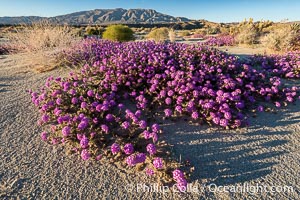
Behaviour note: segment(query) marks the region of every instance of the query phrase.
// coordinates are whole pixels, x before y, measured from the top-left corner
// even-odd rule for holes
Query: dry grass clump
[[[46,21],[42,22],[34,23],[30,25],[23,25],[15,29],[15,31],[8,34],[9,42],[9,46],[17,52],[24,54],[24,61],[26,65],[32,66],[38,71],[47,71],[59,66],[59,60],[56,59],[56,55],[74,44],[78,40],[71,28],[65,25],[56,25]]]
[[[157,42],[164,41],[168,39],[169,39],[169,29],[164,27],[162,28],[153,29],[147,36],[147,39],[153,40]]]
[[[168,34],[169,38],[169,39],[171,42],[175,42],[176,40],[176,32],[172,29],[170,29]]]

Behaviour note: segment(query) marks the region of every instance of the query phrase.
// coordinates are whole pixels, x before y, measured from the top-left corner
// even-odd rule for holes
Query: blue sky
[[[151,8],[163,13],[175,16],[187,17],[193,19],[205,19],[217,22],[225,22],[240,21],[246,18],[254,17],[254,20],[269,19],[275,21],[280,21],[284,19],[289,19],[289,21],[300,21],[300,0],[219,0],[185,0],[181,1],[177,0],[1,0],[0,5],[0,16],[26,16],[30,15],[39,16],[53,16],[71,13],[77,11],[82,11],[100,8]]]

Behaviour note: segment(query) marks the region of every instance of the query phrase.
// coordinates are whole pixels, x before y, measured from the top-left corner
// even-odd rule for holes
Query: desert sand
[[[164,122],[162,139],[173,145],[174,156],[183,160],[188,159],[195,166],[195,170],[189,182],[199,190],[181,194],[171,191],[161,192],[137,190],[138,184],[153,184],[153,180],[149,179],[143,172],[135,173],[122,170],[113,165],[91,160],[83,161],[76,155],[66,155],[62,146],[53,146],[41,141],[40,134],[41,130],[36,123],[39,114],[30,101],[30,97],[26,90],[31,89],[36,90],[41,87],[48,76],[66,75],[70,69],[57,69],[53,71],[44,73],[34,73],[29,66],[20,65],[21,56],[17,55],[0,56],[0,161],[0,199],[7,199],[112,199],[153,199],[161,197],[163,199],[300,199],[300,188],[299,183],[300,165],[300,102],[288,106],[275,113],[260,113],[255,117],[249,112],[250,126],[235,130],[228,130],[200,125],[190,124],[183,120],[175,122]],[[210,192],[208,187],[211,183],[220,186],[263,185],[274,186],[293,186],[293,192],[278,192],[274,193],[260,192],[256,193],[242,192]],[[299,81],[293,83],[300,85]]]

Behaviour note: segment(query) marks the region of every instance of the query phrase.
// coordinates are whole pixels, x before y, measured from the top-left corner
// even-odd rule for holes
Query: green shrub
[[[158,28],[153,30],[147,35],[147,39],[150,39],[156,41],[164,41],[168,39],[169,37],[169,29],[164,27],[162,28]]]
[[[134,32],[128,26],[120,25],[111,25],[105,30],[102,37],[105,39],[110,40],[123,42],[127,41],[134,40]]]

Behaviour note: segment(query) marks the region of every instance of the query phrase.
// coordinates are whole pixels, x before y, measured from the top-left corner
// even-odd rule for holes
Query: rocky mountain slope
[[[174,17],[169,15],[163,14],[151,9],[127,9],[118,8],[116,9],[97,9],[89,11],[85,11],[77,12],[69,14],[46,18],[46,17],[31,16],[9,17],[0,17],[0,24],[13,24],[28,23],[37,21],[42,20],[47,20],[58,23],[63,24],[81,25],[84,24],[109,24],[114,23],[135,24],[146,23],[144,24],[155,23],[167,23],[186,22],[191,20],[183,17]]]

